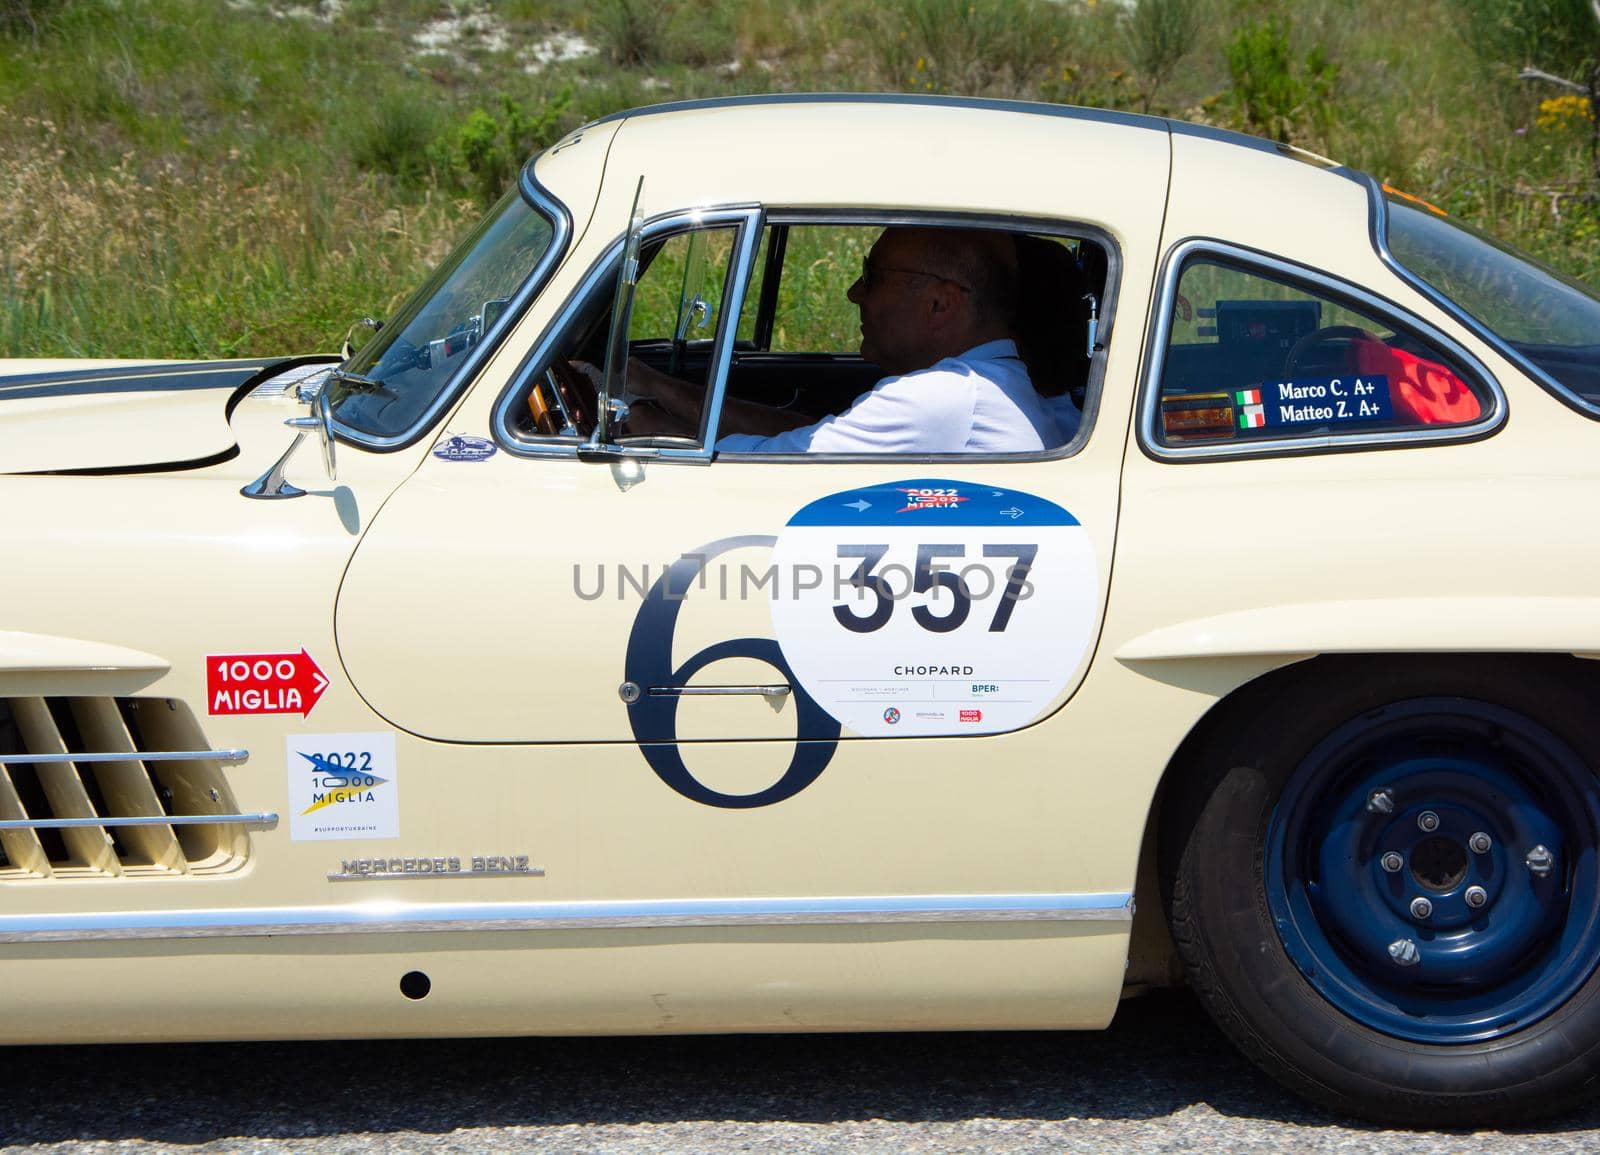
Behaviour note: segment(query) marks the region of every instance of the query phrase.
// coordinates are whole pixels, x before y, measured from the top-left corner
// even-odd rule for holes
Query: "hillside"
[[[1523,64],[1586,83],[1600,51],[1600,29],[1587,0],[1418,0],[1402,5],[1366,0],[1297,4],[1244,0],[512,0],[491,5],[451,0],[0,0],[0,356],[215,356],[329,348],[360,313],[387,313],[511,177],[522,158],[582,121],[632,105],[719,94],[812,90],[911,91],[1028,98],[1156,112],[1284,139],[1371,172],[1517,244],[1568,273],[1600,285],[1600,213],[1591,100],[1554,82],[1517,79]]]

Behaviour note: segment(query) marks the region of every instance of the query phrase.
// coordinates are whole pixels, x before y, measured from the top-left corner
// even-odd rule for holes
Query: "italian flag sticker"
[[[1264,427],[1265,419],[1264,407],[1261,403],[1260,391],[1255,389],[1239,390],[1235,392],[1236,402],[1241,408],[1239,415],[1239,426],[1244,429]]]

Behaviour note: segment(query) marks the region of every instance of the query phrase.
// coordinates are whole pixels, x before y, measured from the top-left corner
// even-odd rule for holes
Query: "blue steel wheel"
[[[1454,1127],[1513,1121],[1558,1110],[1600,1086],[1600,742],[1593,703],[1600,701],[1600,669],[1571,659],[1402,657],[1389,659],[1321,659],[1263,680],[1221,707],[1194,744],[1164,810],[1163,866],[1174,938],[1199,998],[1242,1050],[1284,1083],[1339,1110],[1385,1122]]]
[[[1600,879],[1596,879],[1600,817],[1594,774],[1548,727],[1503,707],[1462,698],[1429,698],[1397,703],[1348,722],[1321,742],[1290,776],[1269,823],[1264,864],[1266,898],[1284,948],[1309,983],[1350,1017],[1386,1035],[1426,1042],[1457,1043],[1498,1037],[1532,1024],[1563,1004],[1591,975],[1600,956]]]

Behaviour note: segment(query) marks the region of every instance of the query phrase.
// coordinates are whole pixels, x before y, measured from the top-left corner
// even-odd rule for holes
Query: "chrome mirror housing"
[[[309,398],[311,413],[305,416],[290,418],[283,423],[297,431],[294,439],[286,450],[266,473],[240,490],[243,496],[259,499],[281,499],[303,496],[306,491],[288,482],[284,474],[286,465],[311,430],[317,430],[322,446],[323,463],[329,480],[336,480],[336,458],[331,406],[325,387]]]

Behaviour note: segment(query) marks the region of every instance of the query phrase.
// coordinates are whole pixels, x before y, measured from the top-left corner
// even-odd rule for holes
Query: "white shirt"
[[[1061,445],[1065,440],[1034,388],[1013,341],[1005,339],[985,343],[913,373],[883,378],[844,413],[770,437],[735,433],[718,439],[715,449],[725,452],[768,453],[1007,453],[1037,451]]]
[[[1040,401],[1044,410],[1054,421],[1063,444],[1074,436],[1081,421],[1081,412],[1068,392],[1054,397],[1041,397]]]

